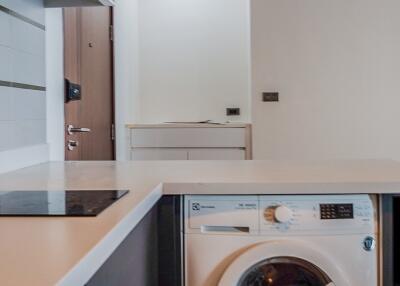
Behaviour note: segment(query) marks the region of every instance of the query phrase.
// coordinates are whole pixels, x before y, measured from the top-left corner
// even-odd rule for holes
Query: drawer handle
[[[217,232],[230,233],[248,233],[250,232],[250,228],[249,227],[237,226],[216,226],[202,225],[201,228],[201,232],[204,233],[213,233]]]

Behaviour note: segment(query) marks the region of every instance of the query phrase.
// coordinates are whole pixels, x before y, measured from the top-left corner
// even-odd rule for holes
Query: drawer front
[[[245,128],[153,128],[149,129],[131,129],[131,147],[180,147],[185,148],[218,147],[245,147]]]
[[[227,149],[220,148],[218,149],[211,149],[205,148],[203,149],[189,149],[188,155],[188,159],[191,160],[245,160],[245,151],[246,150],[237,148]]]
[[[188,151],[184,149],[168,149],[148,148],[150,149],[144,148],[139,148],[135,149],[135,148],[131,150],[131,160],[137,161],[138,160],[187,160],[188,158]]]

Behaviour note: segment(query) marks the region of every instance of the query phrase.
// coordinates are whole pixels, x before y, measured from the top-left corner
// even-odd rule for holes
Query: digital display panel
[[[321,219],[325,220],[334,219],[354,219],[353,204],[320,204],[320,215]]]

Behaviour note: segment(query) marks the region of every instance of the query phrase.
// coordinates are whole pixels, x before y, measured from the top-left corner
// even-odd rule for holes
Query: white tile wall
[[[42,120],[46,119],[46,101],[45,92],[41,91],[35,91],[23,89],[15,89],[14,94],[15,94],[14,99],[15,112],[15,116],[17,120],[37,120],[41,119]]]
[[[13,52],[9,47],[3,46],[0,45],[0,80],[5,81],[13,81],[13,66],[12,64]]]
[[[12,52],[13,79],[14,82],[34,85],[43,86],[45,85],[45,62],[44,58],[31,54],[17,50],[13,49]]]
[[[21,121],[13,121],[12,127],[14,130],[13,135],[14,135],[11,139],[12,148],[19,148],[29,146],[37,145],[45,143],[46,135],[46,128],[45,120],[23,120]]]
[[[10,136],[1,136],[0,145],[0,152],[6,150],[12,149],[11,138]],[[0,134],[5,135],[10,134],[11,132],[11,125],[12,121],[0,121]]]
[[[8,14],[4,13],[0,13],[0,45],[7,45],[11,40],[11,18]]]
[[[11,29],[10,44],[13,49],[15,49],[39,56],[42,58],[44,57],[45,49],[45,31],[39,28],[12,16],[11,21]]]
[[[0,81],[14,82],[25,84],[41,86],[45,86],[45,31],[33,25],[0,11]],[[34,90],[0,86],[0,153],[4,151],[26,147],[46,144],[46,92]],[[44,10],[42,0],[0,0],[0,4],[14,11],[39,23],[44,24]]]
[[[0,0],[0,5],[2,5],[24,16],[44,25],[45,23],[45,11],[43,8],[43,0]]]
[[[15,116],[14,109],[15,111],[14,104],[14,93],[15,89],[7,87],[4,87],[0,86],[0,122],[5,121],[9,121],[14,120]],[[0,134],[6,134],[1,132],[0,132]]]

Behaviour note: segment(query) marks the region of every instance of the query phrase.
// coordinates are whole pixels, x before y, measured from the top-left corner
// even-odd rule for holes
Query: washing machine
[[[378,286],[378,266],[376,214],[372,197],[365,195],[263,195],[259,196],[186,196],[184,200],[184,248],[185,286],[372,286]]]

